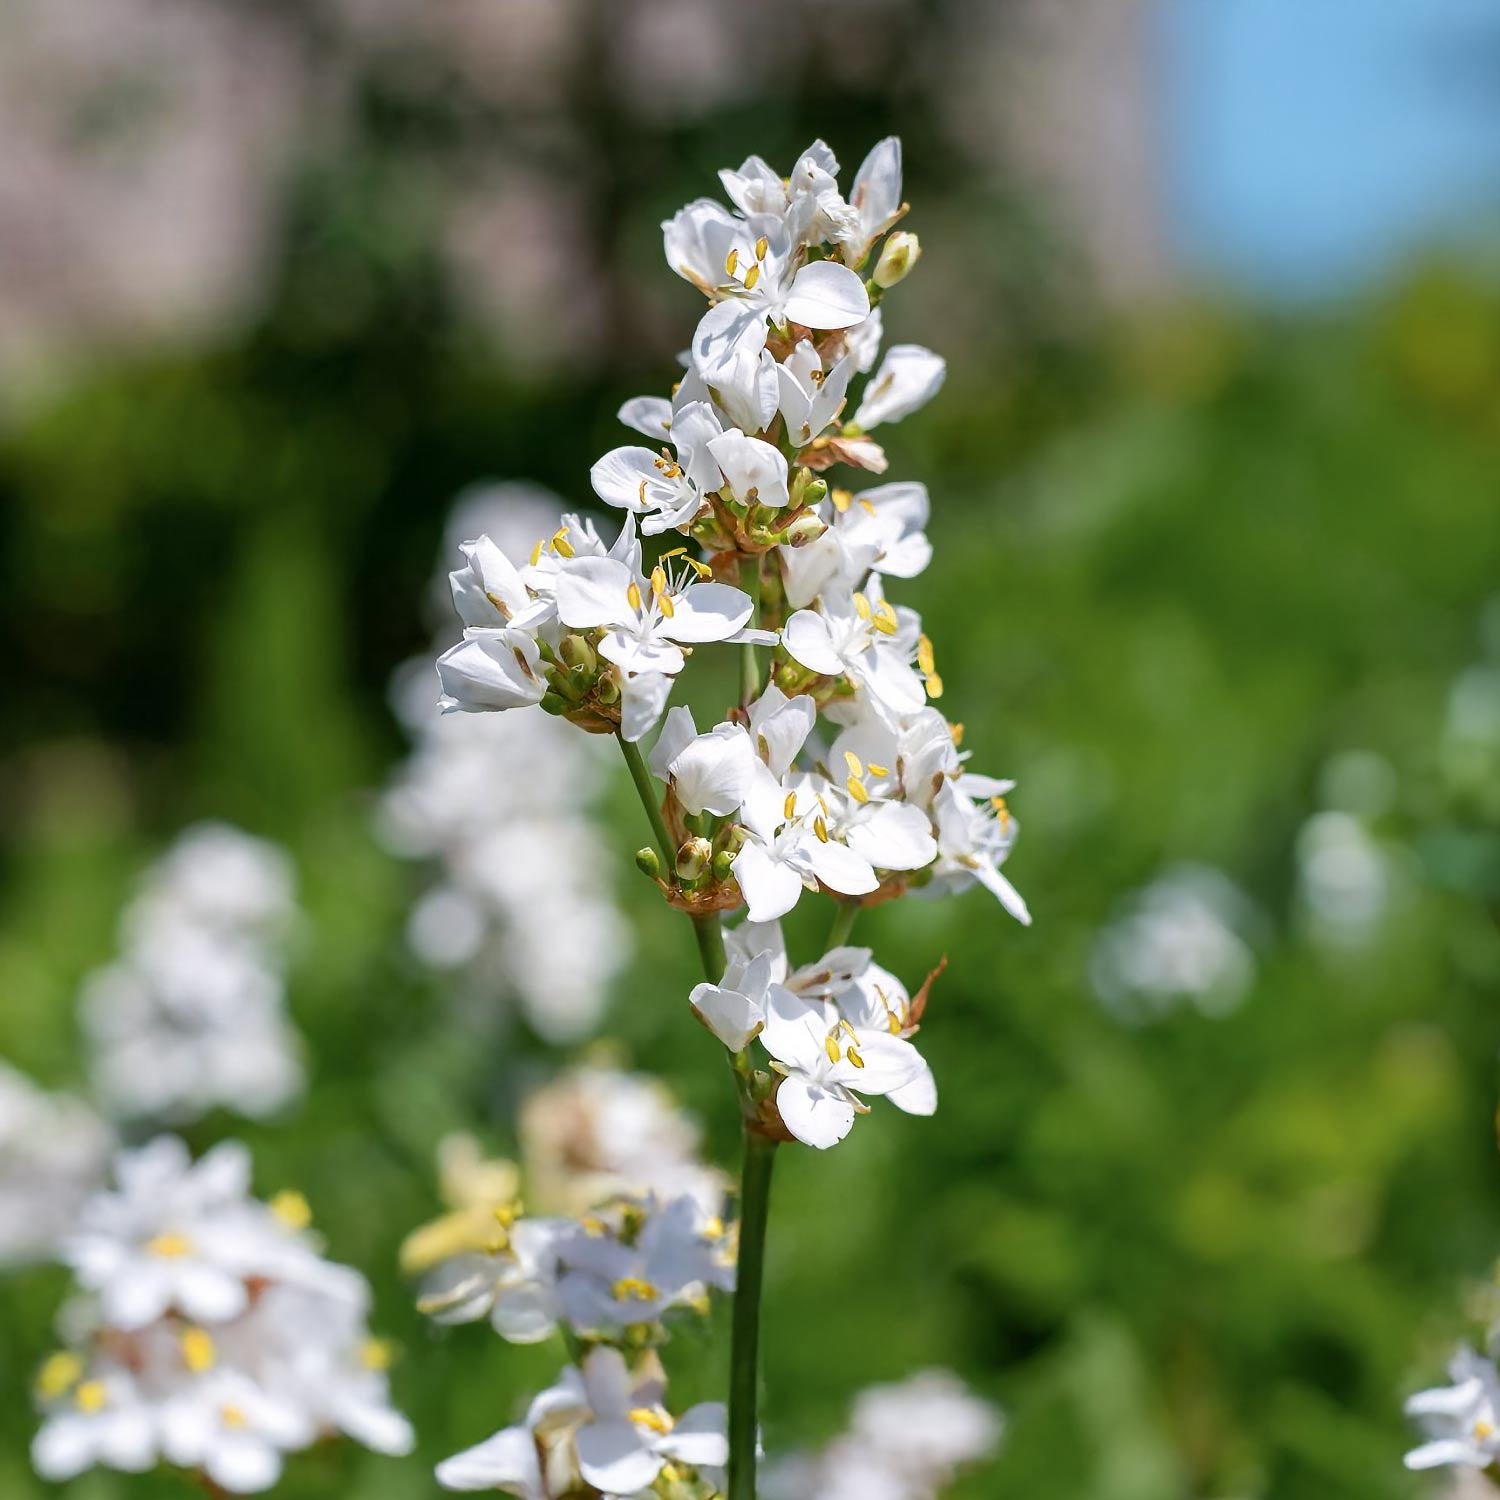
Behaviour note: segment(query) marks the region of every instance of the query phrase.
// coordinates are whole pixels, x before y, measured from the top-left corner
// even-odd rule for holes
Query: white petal
[[[670,766],[675,792],[682,807],[691,814],[707,812],[719,817],[726,816],[740,807],[748,788],[754,760],[749,738],[740,726],[723,723],[708,735],[698,736],[675,757]]]
[[[654,775],[664,783],[670,778],[672,761],[696,738],[698,733],[691,709],[678,706],[669,712],[661,733],[651,752],[648,763]]]
[[[733,586],[714,582],[692,583],[681,593],[673,596],[674,613],[657,627],[660,634],[672,640],[687,643],[710,643],[723,641],[744,627],[754,609],[750,597]]]
[[[476,632],[438,658],[437,669],[444,696],[440,701],[445,711],[458,710],[472,712],[509,709],[537,704],[547,690],[540,671],[538,646],[530,636],[518,630]]]
[[[788,503],[788,467],[786,458],[771,444],[732,429],[709,442],[707,446],[722,472],[736,500],[746,504],[755,503],[774,508],[784,508]]]
[[[557,601],[559,617],[565,625],[580,629],[630,624],[634,617],[626,597],[630,584],[637,581],[629,568],[615,558],[581,557],[566,560],[557,577]]]
[[[771,859],[758,843],[750,842],[743,846],[733,863],[733,873],[746,900],[750,919],[756,923],[773,921],[784,915],[795,906],[803,891],[803,885],[799,876],[786,863]]]
[[[833,1065],[829,1075],[832,1081],[862,1093],[878,1097],[917,1080],[926,1068],[925,1061],[910,1042],[890,1034],[872,1031],[859,1031],[856,1049],[863,1064],[857,1067],[848,1057]]]
[[[1490,1461],[1489,1455],[1483,1452],[1474,1444],[1456,1439],[1440,1439],[1420,1446],[1408,1452],[1404,1459],[1405,1466],[1412,1470],[1422,1470],[1443,1466],[1458,1466],[1480,1468],[1486,1467]]]
[[[744,1049],[764,1025],[765,1015],[762,1007],[744,993],[702,982],[691,991],[690,1003],[709,1030],[733,1053]]]
[[[932,1116],[937,1109],[937,1090],[934,1076],[929,1066],[923,1058],[921,1072],[912,1080],[889,1091],[886,1097],[895,1105],[907,1113],[919,1116]]]
[[[516,1494],[544,1496],[535,1440],[528,1428],[510,1426],[485,1441],[446,1460],[437,1466],[436,1477],[442,1488],[459,1491],[472,1491],[523,1486]]]
[[[917,345],[896,345],[888,351],[879,370],[866,387],[853,422],[868,430],[882,423],[897,421],[917,410],[933,398],[941,387],[946,375],[946,362],[933,352]]]
[[[996,869],[982,864],[975,872],[976,879],[1000,900],[1001,904],[1013,917],[1024,925],[1030,925],[1032,919],[1026,902],[1014,885]]]
[[[761,1041],[770,1055],[791,1069],[806,1073],[814,1073],[827,1064],[825,1049],[830,1013],[822,1005],[805,999],[780,986],[773,986],[769,992],[766,1007],[766,1024]]]
[[[672,270],[706,291],[721,282],[725,275],[724,261],[728,251],[743,228],[741,221],[721,204],[709,199],[698,199],[681,209],[673,218],[662,224],[665,256]]]
[[[876,808],[867,820],[850,827],[845,834],[847,845],[877,869],[905,871],[922,869],[937,857],[937,847],[927,815],[916,807],[895,803],[886,803]]]
[[[700,321],[694,335],[692,353],[695,368],[710,386],[715,386],[741,369],[753,379],[758,374],[760,353],[764,348],[767,334],[764,308],[741,298],[732,298],[712,306]],[[742,357],[751,362],[743,366],[737,364]]]
[[[789,699],[771,682],[750,710],[750,733],[756,753],[762,757],[773,776],[779,780],[785,775],[811,733],[816,720],[816,709],[813,699],[806,694]]]
[[[832,1147],[847,1136],[853,1124],[856,1112],[852,1103],[840,1092],[835,1092],[793,1074],[783,1079],[775,1094],[777,1108],[783,1122],[794,1137],[806,1144],[820,1150]]]
[[[815,837],[803,841],[800,850],[816,878],[828,889],[846,895],[862,895],[875,890],[880,884],[869,862],[853,850],[831,840],[825,843]]]
[[[833,676],[842,674],[844,667],[843,661],[833,647],[828,625],[816,612],[804,609],[796,611],[785,624],[782,634],[782,642],[789,655],[803,666],[821,674]]]
[[[466,567],[450,572],[449,581],[455,608],[465,626],[497,628],[506,625],[510,619],[530,604],[530,598],[518,572],[501,550],[487,535],[462,543],[460,549],[466,560]]]
[[[661,472],[657,467],[657,455],[639,446],[621,446],[603,455],[590,469],[590,480],[595,493],[608,504],[632,511],[648,509],[651,502],[643,497],[641,487],[644,481],[648,488],[661,479]]]
[[[630,1495],[651,1485],[661,1471],[663,1459],[645,1445],[633,1424],[626,1420],[588,1424],[579,1430],[575,1440],[580,1472],[589,1484],[610,1495]]]
[[[665,674],[647,672],[628,678],[622,690],[621,715],[621,735],[627,742],[635,743],[645,736],[656,724],[671,692],[673,678]]]
[[[509,1287],[503,1287],[497,1295],[491,1316],[491,1323],[498,1334],[509,1342],[523,1345],[541,1342],[551,1337],[556,1329],[556,1311],[554,1299],[550,1291],[537,1283],[525,1282]]]
[[[727,1436],[727,1410],[723,1403],[705,1402],[690,1407],[677,1421],[672,1432],[658,1444],[661,1452],[696,1468],[722,1466],[728,1462]]]
[[[619,421],[657,442],[663,441],[670,432],[673,416],[671,402],[664,397],[640,396],[628,400],[619,408],[618,417]]]
[[[839,329],[859,324],[870,312],[869,300],[863,282],[854,271],[826,259],[803,266],[794,277],[784,310],[790,320],[812,329]]]
[[[602,637],[598,643],[597,649],[600,656],[629,673],[677,675],[685,664],[685,657],[680,649],[669,641],[652,637],[644,639],[632,632],[614,631]]]

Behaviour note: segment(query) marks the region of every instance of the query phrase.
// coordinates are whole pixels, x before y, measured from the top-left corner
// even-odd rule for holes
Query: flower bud
[[[635,852],[634,860],[638,869],[652,879],[658,878],[660,869],[660,862],[655,850],[649,847],[642,847]]]
[[[810,512],[800,516],[788,526],[781,535],[782,544],[795,548],[804,546],[821,538],[828,531],[828,525],[821,517]]]
[[[567,709],[568,705],[565,699],[555,691],[547,691],[540,700],[540,707],[546,712],[553,715],[560,715]]]
[[[915,266],[921,255],[921,247],[917,234],[907,231],[896,231],[887,238],[873,273],[872,280],[883,289],[893,287],[905,278]]]
[[[600,677],[596,685],[595,691],[598,702],[605,706],[612,706],[619,701],[621,694],[621,689],[618,677],[611,672]]]
[[[678,878],[684,881],[694,881],[701,877],[714,858],[712,845],[703,837],[695,837],[684,842],[678,851],[675,866]]]
[[[713,856],[711,869],[715,880],[722,882],[728,879],[732,873],[734,854],[727,849],[723,849]]]
[[[558,649],[558,654],[563,662],[570,668],[584,668],[591,677],[597,667],[597,655],[583,635],[570,634],[563,637]]]

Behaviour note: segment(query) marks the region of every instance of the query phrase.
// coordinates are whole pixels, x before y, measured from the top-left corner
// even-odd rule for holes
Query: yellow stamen
[[[963,723],[959,722],[950,722],[948,725],[953,742],[956,748],[961,746],[963,741],[965,729]]]
[[[648,482],[646,478],[642,478],[638,487],[638,502],[643,508],[647,505],[646,492]]]
[[[927,675],[926,686],[928,696],[933,699],[938,699],[943,696],[944,688],[943,680],[940,675],[934,672]]]
[[[795,791],[790,791],[786,796],[783,807],[783,821],[790,821],[795,815],[796,809],[797,795]]]
[[[571,559],[575,554],[575,550],[570,543],[567,536],[568,528],[563,526],[554,535],[551,540],[551,546],[558,555],[565,559]]]
[[[840,1059],[840,1049],[835,1035],[831,1034],[825,1038],[825,1053],[831,1063],[837,1063]]]
[[[830,498],[836,511],[841,514],[847,511],[853,499],[852,491],[842,488],[834,488],[830,494]]]
[[[249,1427],[249,1420],[241,1408],[232,1404],[223,1404],[220,1409],[219,1415],[224,1426],[234,1430],[243,1430]]]
[[[889,775],[889,768],[882,765],[878,765],[872,762],[868,764],[867,769],[869,774],[878,778],[883,778]]]
[[[108,1403],[108,1390],[102,1382],[95,1380],[89,1380],[79,1385],[74,1393],[74,1401],[79,1410],[92,1415],[103,1409]]]
[[[184,1235],[174,1232],[166,1232],[156,1236],[146,1243],[145,1249],[148,1253],[159,1258],[170,1259],[182,1258],[191,1254],[193,1250],[192,1242]]]
[[[824,818],[820,816],[814,820],[814,831],[819,841],[825,844],[829,843],[829,835]]]
[[[84,1369],[82,1361],[76,1355],[66,1351],[56,1351],[45,1360],[36,1377],[36,1389],[39,1396],[48,1400],[55,1400],[71,1390],[81,1377]]]
[[[492,1211],[494,1217],[501,1226],[508,1229],[524,1216],[525,1211],[523,1202],[518,1198],[507,1203],[498,1204],[493,1206]]]
[[[655,1408],[640,1407],[629,1411],[629,1419],[633,1425],[646,1428],[660,1436],[671,1432],[673,1425],[672,1419],[664,1412]]]
[[[991,799],[991,805],[995,812],[999,824],[1002,830],[1008,829],[1013,819],[1004,796],[997,796]]]
[[[627,600],[631,608],[638,611],[642,608],[643,602],[641,591],[637,583],[633,579],[629,584],[627,590]]]
[[[917,661],[920,670],[925,677],[935,672],[935,657],[933,645],[929,637],[924,634],[918,638]]]
[[[859,757],[851,751],[845,751],[844,758],[848,769],[851,775],[856,777],[863,774],[864,767]]]
[[[863,782],[859,777],[851,775],[847,780],[846,785],[850,795],[859,804],[863,805],[869,802],[869,794]]]
[[[768,252],[769,242],[767,236],[762,236],[757,239],[754,247],[757,260],[764,260]]]
[[[667,584],[667,578],[664,569],[658,565],[654,567],[650,576],[650,581],[653,594],[659,596],[666,592]]]
[[[714,570],[709,566],[698,559],[686,558],[687,563],[696,573],[700,581],[712,578]]]
[[[736,273],[738,262],[738,248],[732,248],[727,255],[725,262],[725,269],[726,275],[733,277]]]
[[[675,605],[672,595],[663,592],[658,598],[657,602],[664,617],[669,619],[675,617]]]
[[[271,1199],[269,1205],[271,1212],[284,1227],[293,1232],[299,1232],[308,1228],[312,1221],[312,1211],[306,1198],[301,1192],[294,1190],[282,1190]]]
[[[644,1301],[655,1300],[659,1295],[659,1291],[651,1282],[635,1277],[622,1277],[613,1284],[612,1293],[617,1300],[633,1300]]]
[[[360,1352],[360,1362],[363,1368],[374,1371],[385,1371],[390,1369],[395,1359],[395,1347],[391,1340],[373,1337],[363,1341]]]
[[[749,270],[743,280],[743,286],[747,291],[753,290],[759,279],[761,268],[759,264],[755,264]]]
[[[545,544],[545,538],[537,542],[530,556],[530,562],[533,567],[539,563]]]
[[[180,1348],[184,1363],[191,1372],[201,1374],[213,1368],[217,1357],[214,1340],[206,1330],[196,1327],[190,1327],[183,1332],[180,1341]]]
[[[848,1060],[856,1069],[863,1069],[865,1065],[864,1061],[852,1043],[846,1047],[845,1052]]]
[[[865,497],[860,497],[859,502],[862,509],[868,514],[872,516],[876,515],[876,508],[873,502]]]
[[[862,620],[870,621],[872,614],[870,602],[863,592],[854,592],[853,601],[858,615]]]

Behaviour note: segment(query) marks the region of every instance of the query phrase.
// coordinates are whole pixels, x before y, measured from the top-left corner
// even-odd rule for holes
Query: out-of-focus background
[[[766,1354],[768,1447],[814,1442],[837,1429],[858,1386],[941,1363],[1006,1408],[1004,1447],[955,1494],[1049,1500],[1374,1500],[1429,1492],[1401,1471],[1403,1395],[1434,1380],[1500,1248],[1495,1111],[1500,841],[1500,16],[1486,0],[1017,0],[763,0],[9,0],[0,25],[0,1055],[43,1087],[89,1093],[79,1003],[149,862],[195,819],[221,817],[290,849],[300,896],[286,991],[311,1084],[298,1100],[249,1126],[221,1110],[185,1131],[196,1147],[235,1133],[253,1144],[260,1186],[304,1189],[334,1254],[372,1275],[379,1322],[404,1346],[394,1385],[422,1438],[407,1461],[336,1448],[293,1461],[283,1494],[393,1500],[432,1494],[431,1462],[498,1427],[557,1357],[422,1324],[394,1267],[400,1236],[435,1210],[433,1146],[457,1127],[507,1150],[517,1101],[607,1032],[620,1060],[661,1075],[704,1123],[711,1154],[733,1160],[735,1118],[710,1041],[686,1019],[692,947],[628,860],[646,832],[611,766],[575,770],[599,821],[536,836],[503,858],[513,927],[479,952],[473,904],[443,880],[396,804],[411,744],[391,675],[433,636],[432,584],[457,494],[480,481],[532,481],[587,506],[589,463],[620,441],[619,399],[667,387],[699,302],[662,262],[658,223],[751,151],[783,167],[821,135],[850,170],[879,136],[900,133],[923,264],[887,305],[887,335],[935,347],[951,364],[943,396],[891,440],[892,476],[930,484],[936,561],[900,596],[923,611],[977,766],[1019,778],[1014,875],[1037,919],[1023,932],[982,894],[879,909],[860,930],[910,981],[949,954],[922,1038],[943,1093],[934,1121],[883,1111],[829,1158],[786,1152],[777,1185]],[[31,1265],[0,1282],[0,1493],[29,1500],[30,1383],[67,1278]],[[564,847],[585,893],[527,908],[525,888]],[[176,1493],[175,1481],[96,1474],[68,1491],[88,1500]],[[564,959],[557,1018],[513,971]],[[633,926],[634,967],[610,958]]]

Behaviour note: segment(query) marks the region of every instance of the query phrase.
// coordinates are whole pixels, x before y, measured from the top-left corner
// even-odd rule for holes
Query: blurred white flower
[[[47,1093],[9,1065],[0,1060],[0,1266],[51,1256],[61,1235],[73,1225],[82,1202],[103,1178],[112,1137],[107,1126],[83,1103],[66,1095]]]
[[[293,870],[285,851],[224,824],[207,822],[188,829],[142,878],[139,893],[121,919],[122,955],[86,980],[80,1002],[95,1087],[106,1109],[125,1117],[187,1123],[220,1106],[254,1118],[272,1114],[300,1093],[304,1083],[299,1041],[285,1013],[284,952],[296,916]]]
[[[1122,1019],[1135,1024],[1156,1019],[1185,1002],[1212,1016],[1223,1016],[1238,1006],[1254,983],[1256,960],[1249,938],[1258,920],[1247,898],[1220,870],[1198,865],[1179,865],[1130,898],[1123,913],[1097,935],[1090,961],[1090,977],[1100,1000]]]
[[[1493,1361],[1466,1348],[1457,1352],[1448,1369],[1452,1384],[1416,1393],[1404,1405],[1407,1415],[1417,1420],[1429,1440],[1406,1454],[1405,1463],[1410,1470],[1450,1466],[1483,1470],[1500,1460],[1500,1376]]]
[[[1398,873],[1393,858],[1361,820],[1343,811],[1323,811],[1309,818],[1298,832],[1296,844],[1298,867],[1297,898],[1313,938],[1336,947],[1357,947],[1371,941],[1382,925],[1396,896]]]

